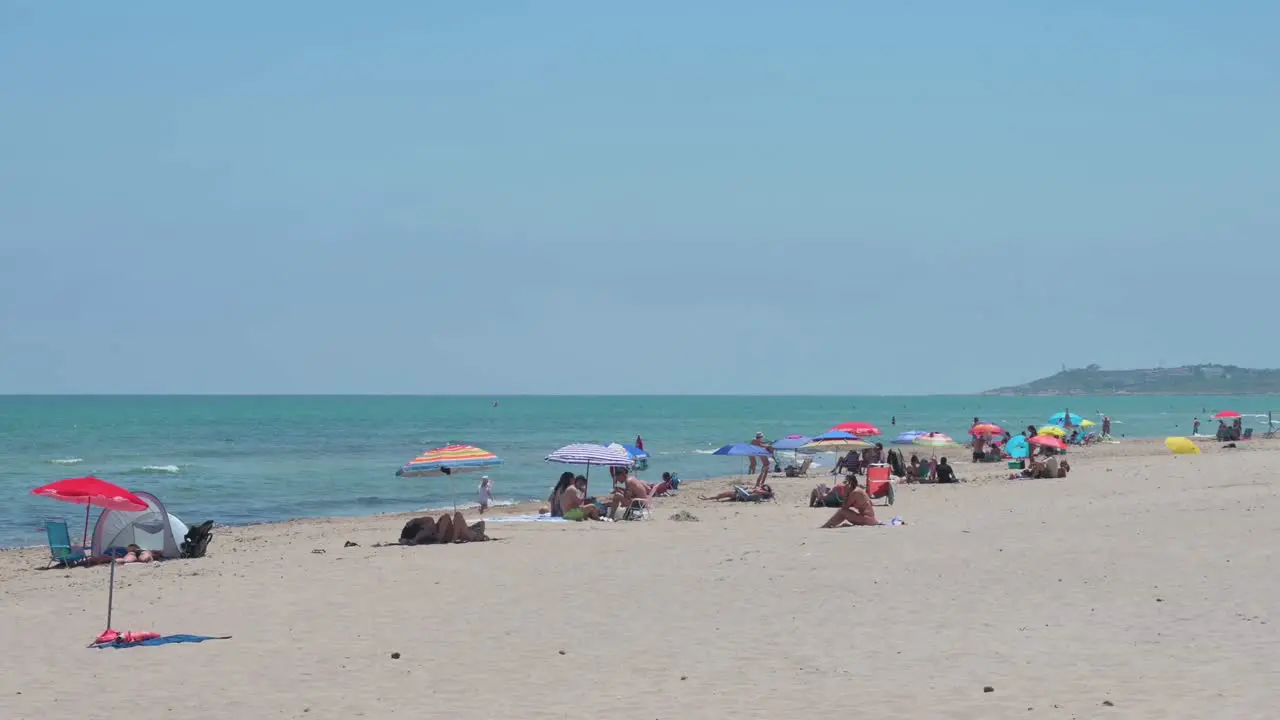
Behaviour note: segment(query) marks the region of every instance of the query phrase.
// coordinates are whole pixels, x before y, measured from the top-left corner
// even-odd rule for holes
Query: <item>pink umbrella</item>
[[[92,476],[60,480],[31,490],[31,494],[55,499],[60,501],[86,505],[86,517],[84,538],[81,543],[86,545],[90,509],[94,507],[124,511],[142,511],[149,507],[146,502],[127,490]]]
[[[1062,440],[1056,437],[1048,435],[1037,435],[1029,439],[1031,444],[1058,449],[1059,450],[1064,450],[1068,447]]]
[[[876,436],[881,435],[881,431],[875,426],[869,423],[863,422],[852,421],[839,424],[829,429],[832,431],[839,431],[846,432],[861,437]]]

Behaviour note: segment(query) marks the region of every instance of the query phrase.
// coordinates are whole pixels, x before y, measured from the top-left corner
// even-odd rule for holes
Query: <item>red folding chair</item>
[[[891,478],[891,467],[887,464],[874,464],[867,467],[866,476],[866,491],[869,497],[873,499],[885,498],[888,505],[894,505],[894,490]]]

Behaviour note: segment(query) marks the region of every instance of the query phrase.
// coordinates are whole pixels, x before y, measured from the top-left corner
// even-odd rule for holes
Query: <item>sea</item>
[[[1105,413],[1113,419],[1113,435],[1120,439],[1190,434],[1193,417],[1202,419],[1201,433],[1213,433],[1212,413],[1228,408],[1246,415],[1245,426],[1265,430],[1276,396],[1224,397],[1191,396],[1023,397],[959,396],[791,397],[377,396],[0,396],[0,547],[31,546],[45,542],[42,523],[46,517],[83,518],[83,507],[31,495],[30,489],[63,478],[93,475],[133,490],[145,490],[159,497],[169,512],[192,524],[207,520],[236,525],[317,516],[355,516],[475,505],[477,474],[422,478],[397,478],[395,471],[425,449],[455,443],[476,445],[499,455],[506,462],[489,472],[499,504],[544,498],[565,467],[544,462],[547,453],[573,442],[630,443],[640,434],[652,458],[643,477],[652,481],[668,470],[687,480],[743,473],[744,459],[710,454],[720,445],[747,441],[760,431],[769,439],[820,433],[843,421],[870,421],[883,431],[882,441],[908,430],[942,431],[962,440],[975,417],[1015,432],[1029,424],[1044,424],[1053,413],[1068,411],[1096,421]]]

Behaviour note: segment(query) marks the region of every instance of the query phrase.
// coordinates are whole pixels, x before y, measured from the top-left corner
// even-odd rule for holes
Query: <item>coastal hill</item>
[[[981,395],[1148,395],[1247,395],[1280,394],[1280,370],[1243,368],[1230,365],[1205,364],[1166,368],[1119,370],[1105,370],[1095,364],[1081,369],[1065,369],[1059,373],[1023,384],[984,391]]]

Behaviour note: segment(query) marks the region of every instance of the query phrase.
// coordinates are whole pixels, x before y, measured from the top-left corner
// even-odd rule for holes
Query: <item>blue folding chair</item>
[[[66,520],[60,519],[46,519],[45,526],[51,555],[51,559],[46,569],[59,565],[70,567],[79,565],[88,562],[90,555],[87,549],[72,545]]]

